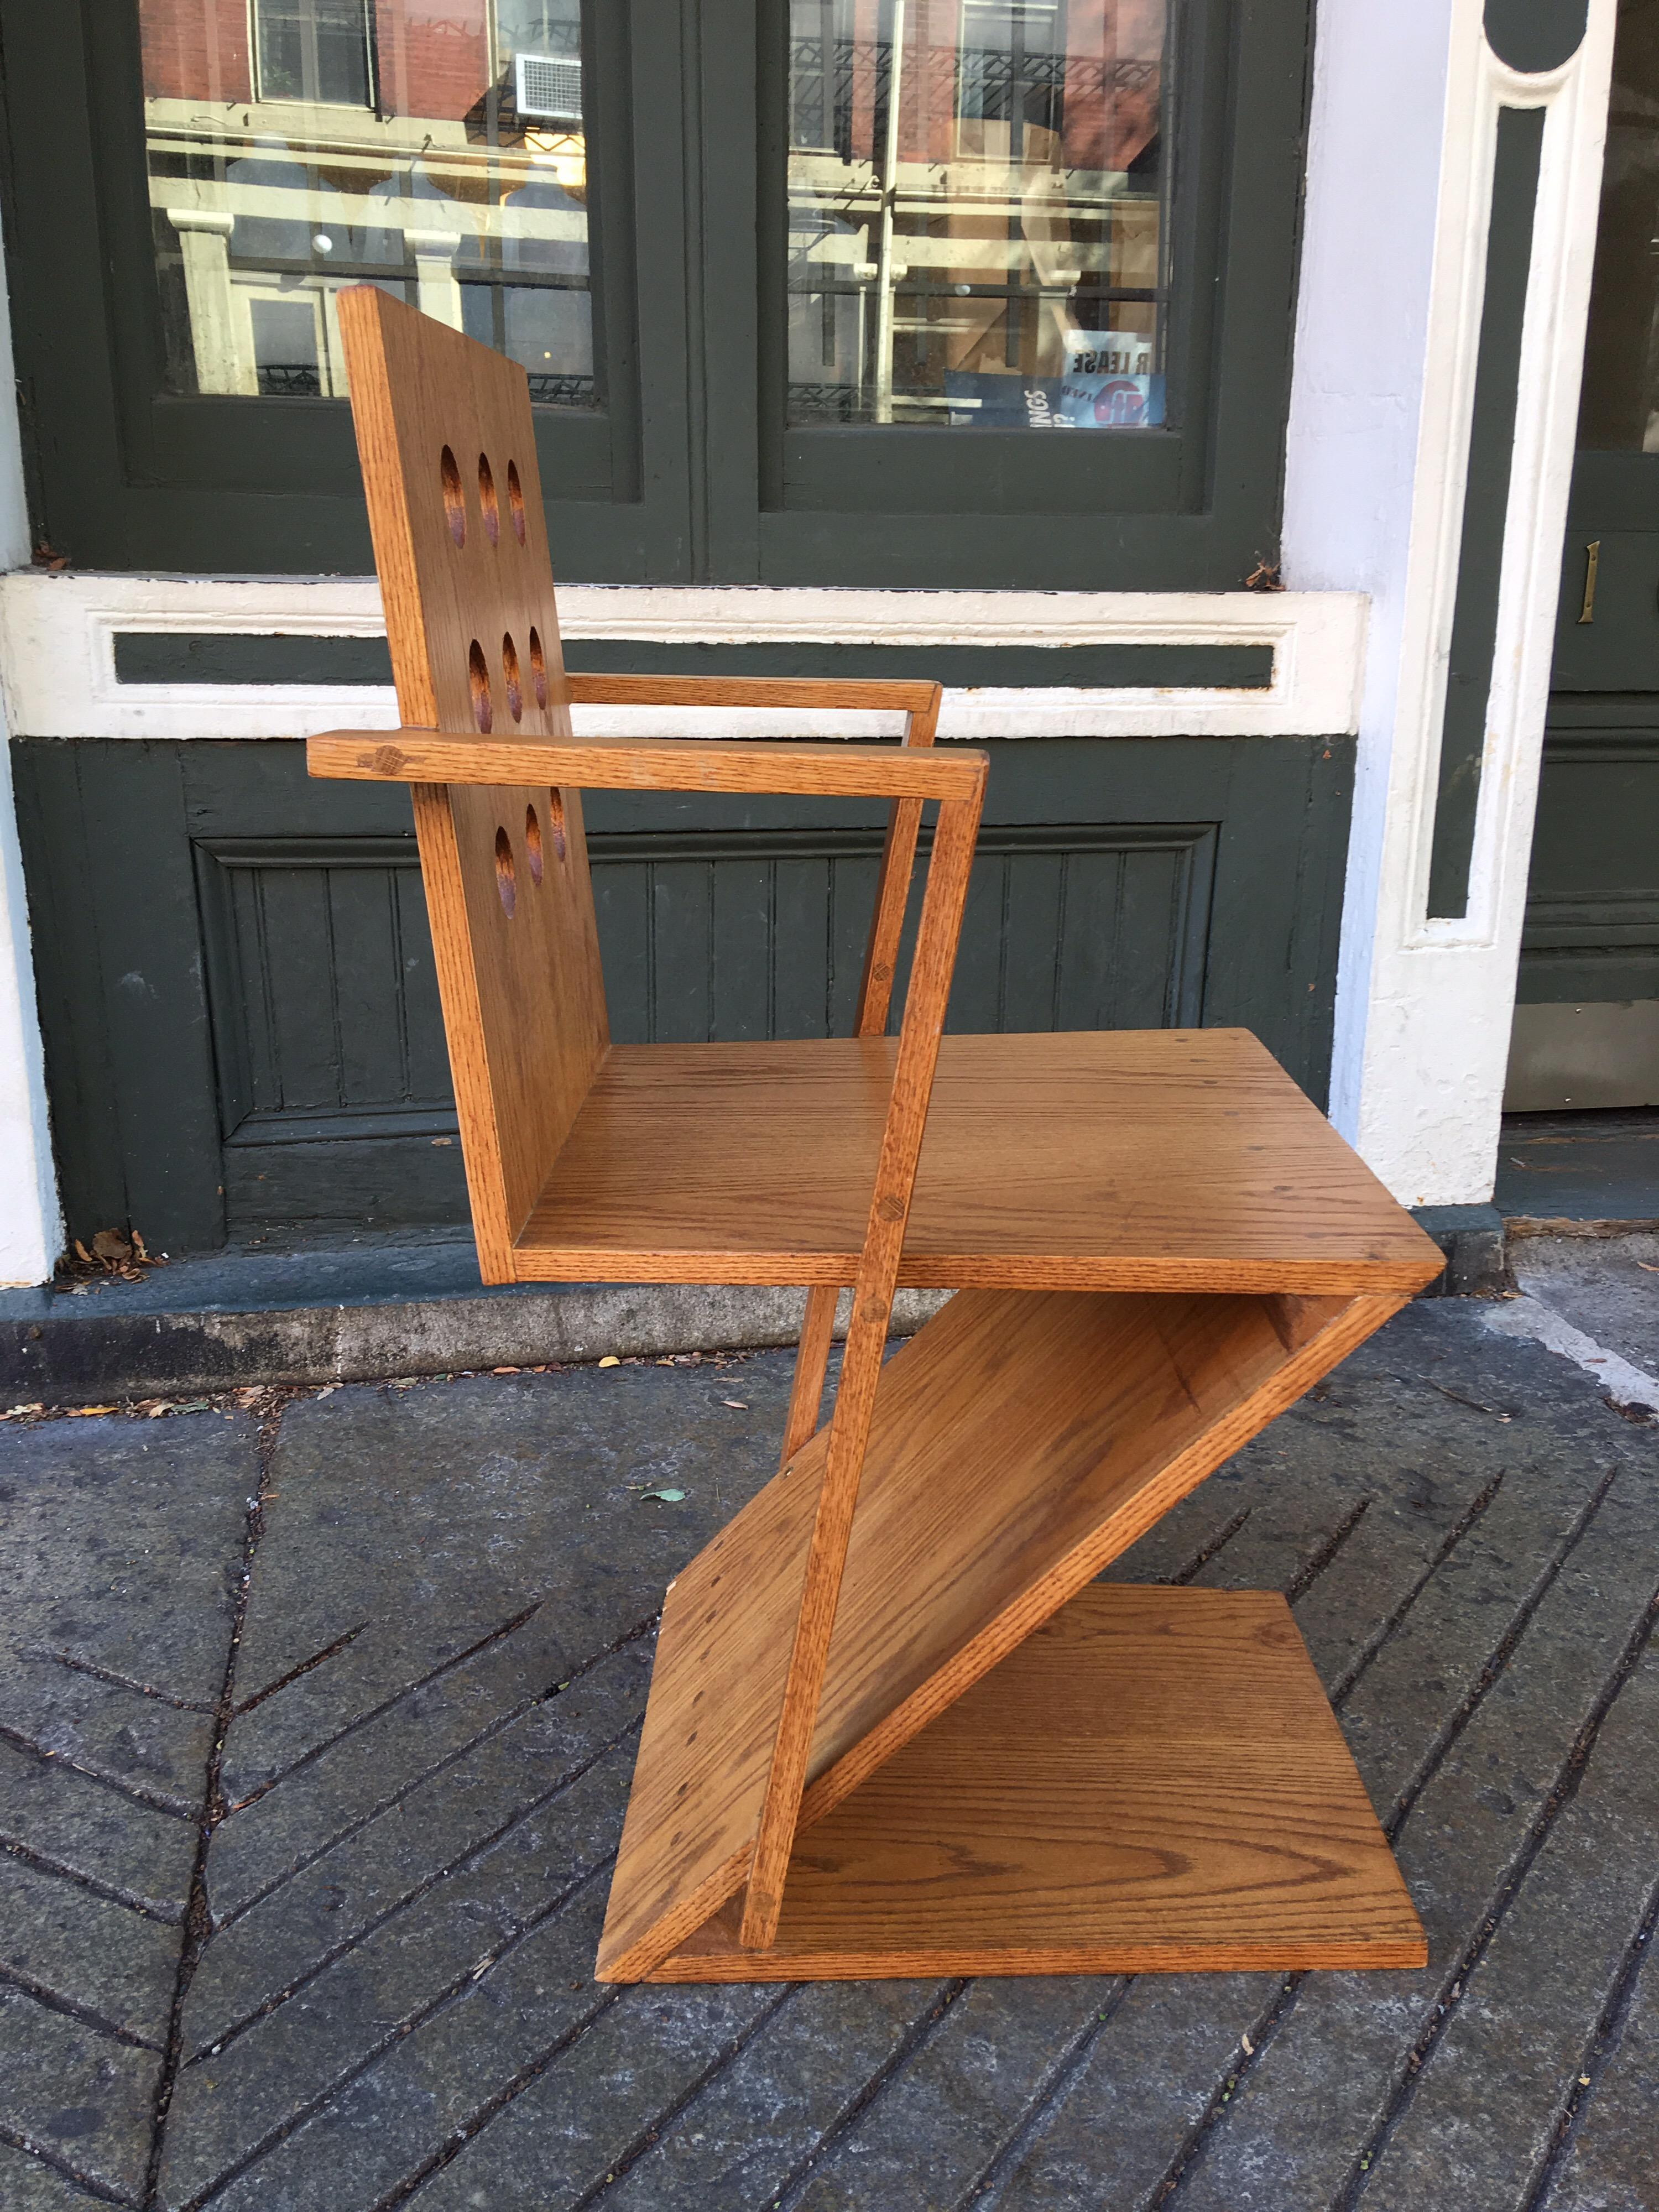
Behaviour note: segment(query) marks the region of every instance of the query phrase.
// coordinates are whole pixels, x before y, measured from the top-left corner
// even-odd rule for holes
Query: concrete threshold
[[[492,1287],[481,1285],[471,1239],[447,1233],[355,1237],[348,1243],[187,1256],[146,1269],[137,1282],[111,1276],[70,1285],[0,1291],[0,1404],[75,1404],[209,1391],[264,1382],[316,1383],[598,1360],[603,1357],[792,1345],[798,1340],[805,1295],[801,1288],[593,1284]],[[943,1302],[944,1291],[904,1291],[895,1304],[895,1334],[910,1334]],[[851,1293],[843,1291],[836,1332],[843,1330]]]
[[[1445,1271],[1420,1294],[1425,1297],[1497,1295],[1510,1287],[1504,1222],[1495,1206],[1487,1204],[1418,1207],[1413,1210],[1414,1219],[1445,1255]]]

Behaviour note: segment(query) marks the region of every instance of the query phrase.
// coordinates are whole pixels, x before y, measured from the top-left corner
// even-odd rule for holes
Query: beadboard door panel
[[[297,744],[16,740],[14,750],[59,1164],[72,1235],[135,1225],[155,1249],[465,1223],[465,1194],[407,793],[396,786],[310,782]],[[1253,1028],[1316,1099],[1324,1095],[1352,746],[1341,739],[1030,740],[997,745],[951,1006],[951,1029],[1011,1031],[1241,1024]],[[880,808],[862,802],[592,793],[585,807],[613,1035],[620,1043],[824,1036],[848,1031],[884,831]]]

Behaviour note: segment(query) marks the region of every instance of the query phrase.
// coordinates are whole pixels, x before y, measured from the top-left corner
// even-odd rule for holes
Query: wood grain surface
[[[817,1431],[838,1292],[834,1285],[817,1285],[808,1290],[779,1461],[781,1469]]]
[[[526,380],[519,366],[367,286],[339,295],[356,427],[404,731],[313,738],[307,750],[312,774],[410,781],[481,1271],[486,1281],[514,1280],[513,1248],[533,1203],[559,1180],[554,1164],[610,1046],[580,787],[887,793],[903,869],[884,865],[871,939],[891,966],[914,839],[922,793],[977,808],[986,774],[982,757],[931,752],[941,694],[937,684],[657,678],[592,679],[586,696],[669,703],[878,707],[906,714],[904,747],[578,741],[572,733]]]
[[[798,1842],[775,1945],[759,1955],[738,1942],[734,1900],[654,1970],[656,1981],[1416,1966],[1427,1963],[1423,1931],[1285,1601],[1278,1594],[1101,1585],[1086,1589]]]
[[[970,797],[984,784],[985,756],[964,750],[915,751],[901,746],[836,742],[648,738],[625,737],[471,738],[464,733],[406,726],[394,731],[325,732],[307,740],[307,768],[313,775],[352,780],[514,784],[540,780],[596,788],[758,793],[830,796],[907,796],[942,800]]]
[[[482,1277],[489,1283],[516,1279],[512,1243],[550,1176],[610,1043],[579,792],[567,789],[416,786],[411,796]],[[514,912],[504,909],[495,845],[502,835],[511,839]],[[539,881],[532,871],[527,825],[533,820],[543,858]],[[562,851],[554,843],[554,821],[562,829]]]
[[[487,1279],[805,1282],[810,1298],[781,1471],[671,1589],[600,1959],[603,1978],[1060,1970],[1081,1961],[1292,1965],[1416,1958],[1397,1880],[1283,1607],[1109,1607],[1097,1593],[1051,1630],[1042,1625],[1154,1519],[1439,1270],[1439,1255],[1252,1037],[1228,1030],[940,1039],[987,775],[983,756],[936,751],[937,684],[660,678],[583,678],[574,690],[591,702],[874,708],[907,715],[902,747],[576,738],[572,731],[524,372],[368,287],[338,303],[403,728],[312,739],[313,774],[410,782],[482,1270]],[[795,1044],[611,1048],[579,793],[580,787],[885,796],[892,802],[854,1039]],[[925,799],[940,802],[899,1036],[885,1028]],[[892,1297],[899,1282],[968,1289],[884,1367]],[[853,1285],[852,1315],[832,1419],[813,1436],[837,1285]],[[1222,1685],[1243,1670],[1240,1735],[1214,1719]]]
[[[764,1946],[773,1939],[795,1828],[884,1356],[978,830],[981,800],[974,797],[942,804],[934,836],[895,1060],[895,1073],[853,1291],[850,1316],[807,1553],[802,1569],[799,1600],[752,1857],[742,1930],[744,1943]]]
[[[725,675],[571,674],[567,678],[573,704],[680,705],[703,707],[799,707],[813,710],[843,709],[903,713],[917,720],[931,716],[931,726],[926,739],[908,732],[906,743],[931,743],[942,698],[942,686],[927,681],[874,678],[750,678]]]
[[[901,797],[891,805],[856,1010],[854,1035],[860,1036],[881,1036],[886,1027],[921,817],[921,799]],[[933,745],[942,702],[942,687],[932,686],[929,697],[908,713],[904,740],[906,749],[928,749]]]
[[[891,803],[854,1019],[854,1035],[860,1037],[882,1036],[886,1026],[921,824],[921,800],[896,798]],[[783,1465],[817,1428],[835,1312],[836,1285],[818,1284],[809,1287],[780,1461]],[[931,685],[923,697],[908,702],[903,744],[912,748],[933,744],[942,700],[942,687]]]
[[[951,1301],[883,1368],[811,1748],[800,1826],[820,1820],[1244,1442],[1397,1310],[1399,1295],[1302,1302],[1299,1347],[1289,1351],[1277,1297],[967,1291]],[[745,1880],[757,1826],[828,1437],[821,1432],[680,1574],[666,1599],[647,1712],[600,1955],[600,1978],[633,1979],[649,1972]]]
[[[527,386],[522,368],[368,287],[343,289],[337,299],[356,426],[400,712],[406,720],[471,733],[452,743],[482,746],[475,701],[487,692],[491,720],[546,743],[569,739],[570,726]],[[610,1041],[579,793],[556,792],[532,743],[520,744],[521,772],[479,783],[434,774],[416,782],[416,823],[481,1269],[486,1281],[513,1280],[511,1246],[548,1177]]]
[[[907,1285],[1415,1291],[1440,1271],[1443,1255],[1248,1031],[1214,1030],[945,1036],[941,1045],[898,1280]],[[890,1039],[613,1048],[514,1254],[520,1279],[849,1284],[861,1249],[896,1051]]]

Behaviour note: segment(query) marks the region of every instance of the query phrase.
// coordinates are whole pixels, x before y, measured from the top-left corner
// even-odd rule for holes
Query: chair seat
[[[1442,1255],[1254,1036],[1240,1029],[953,1036],[942,1039],[899,1279],[914,1286],[1325,1292],[1418,1289],[1439,1270]],[[611,1048],[514,1250],[515,1279],[851,1284],[862,1248],[897,1045],[878,1038]]]

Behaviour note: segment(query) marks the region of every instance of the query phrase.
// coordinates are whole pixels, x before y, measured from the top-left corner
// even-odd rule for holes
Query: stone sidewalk
[[[1638,1401],[1659,1340],[1659,1255],[1623,1254],[1616,1370],[1598,1367],[1594,1282],[1553,1338],[1546,1253],[1522,1301],[1419,1303],[1177,1509],[1115,1573],[1287,1591],[1431,1935],[1423,1973],[1192,1976],[673,1990],[597,1986],[591,1970],[665,1581],[772,1469],[790,1371],[786,1353],[276,1394],[166,1413],[21,1420],[0,1431],[0,2208],[64,2212],[97,2202],[180,2212],[1659,2212],[1659,1970],[1648,1962],[1659,1902],[1659,1432]]]

